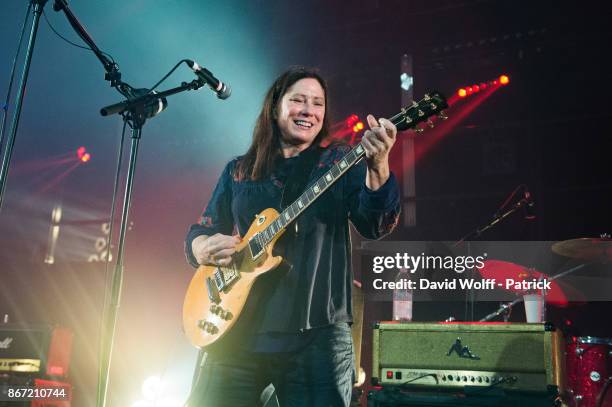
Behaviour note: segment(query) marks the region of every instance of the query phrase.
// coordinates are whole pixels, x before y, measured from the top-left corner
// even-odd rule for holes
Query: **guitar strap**
[[[283,210],[297,199],[305,189],[316,164],[318,161],[322,151],[322,148],[318,146],[312,146],[300,154],[295,164],[287,176],[282,193],[281,202],[281,209]]]

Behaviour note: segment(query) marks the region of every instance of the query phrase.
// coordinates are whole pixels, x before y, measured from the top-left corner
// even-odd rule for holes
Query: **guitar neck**
[[[307,208],[313,203],[329,188],[339,179],[365,155],[365,149],[361,142],[354,147],[315,182],[308,187],[295,201],[282,211],[279,217],[261,232],[263,245],[267,244],[275,238]]]

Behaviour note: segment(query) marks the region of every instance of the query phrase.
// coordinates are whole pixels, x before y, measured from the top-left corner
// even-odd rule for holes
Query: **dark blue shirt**
[[[400,210],[399,188],[394,175],[377,191],[371,191],[365,185],[366,166],[363,160],[352,168],[328,190],[317,199],[296,221],[298,227],[293,229],[279,253],[293,266],[290,271],[280,277],[273,290],[257,311],[259,323],[252,334],[294,333],[342,322],[352,322],[351,303],[352,276],[351,269],[351,250],[349,220],[361,235],[369,239],[378,239],[391,232],[398,221]],[[216,233],[231,235],[235,230],[243,237],[258,212],[270,207],[280,211],[282,191],[296,158],[281,159],[271,177],[257,181],[238,181],[234,175],[238,157],[227,164],[199,223],[192,225],[187,235],[185,247],[188,260],[195,268],[197,264],[191,250],[191,242],[199,235],[212,235]],[[351,149],[347,146],[331,146],[323,150],[309,178],[309,183],[318,179]]]

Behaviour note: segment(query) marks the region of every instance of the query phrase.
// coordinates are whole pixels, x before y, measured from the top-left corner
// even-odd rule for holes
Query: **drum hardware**
[[[551,286],[550,290],[542,289],[543,305],[543,313],[542,320],[545,320],[546,306],[547,303],[566,307],[569,303],[567,292],[572,292],[572,287],[563,284],[557,280],[563,277],[583,268],[588,264],[582,264],[557,274],[548,277],[543,273],[532,268],[528,268],[514,263],[497,260],[486,260],[483,267],[478,270],[484,279],[493,278],[512,279],[516,281],[535,279],[540,280],[546,278]],[[503,314],[506,323],[513,307],[517,304],[523,301],[522,295],[529,293],[524,290],[516,289],[511,290],[521,296],[510,302],[502,303],[498,309],[479,320],[481,322],[489,321],[498,316]],[[579,293],[575,292],[571,293],[575,296]]]
[[[577,238],[558,242],[552,245],[552,251],[562,256],[582,260],[588,260],[596,262],[607,262],[612,261],[612,238]]]

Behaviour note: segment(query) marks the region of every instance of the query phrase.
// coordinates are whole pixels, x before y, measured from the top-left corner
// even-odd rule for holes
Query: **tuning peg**
[[[445,111],[441,111],[438,115],[438,117],[442,120],[447,120],[448,118],[448,117]]]
[[[425,101],[429,101],[431,98],[429,94],[425,94],[423,98]]]
[[[431,119],[428,119],[426,123],[427,123],[427,124],[430,128],[434,128],[435,126],[433,122],[432,123]]]
[[[416,128],[415,131],[417,133],[422,133],[424,132],[424,128]]]
[[[415,107],[413,108],[419,107],[419,104],[415,101],[412,102],[412,107]]]

